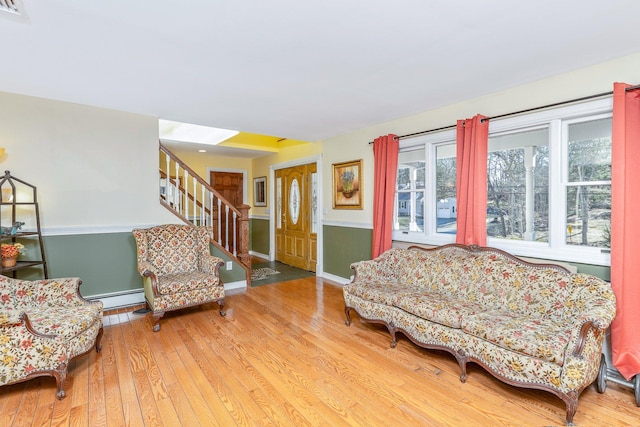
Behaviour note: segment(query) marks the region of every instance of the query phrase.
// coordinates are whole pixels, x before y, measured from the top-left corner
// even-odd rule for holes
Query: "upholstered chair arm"
[[[46,304],[50,306],[78,306],[86,304],[90,302],[80,295],[80,291],[81,279],[77,277],[71,277],[67,278],[60,278],[40,280],[31,282],[35,295],[35,304]]]
[[[408,255],[406,250],[393,248],[385,252],[374,259],[352,263],[351,267],[354,271],[354,277],[353,281],[395,281],[405,275],[404,267],[406,263],[404,260]]]
[[[138,260],[138,264],[137,267],[138,271],[141,276],[149,276],[149,273],[153,273],[155,276],[157,273],[152,264],[148,261]]]
[[[7,309],[2,309],[0,312],[0,327],[4,326],[8,326],[15,325],[22,323],[22,318],[23,310]]]
[[[353,282],[358,281],[368,281],[373,279],[376,275],[376,265],[379,264],[376,260],[368,260],[366,261],[362,261],[351,263],[350,267],[354,272]]]
[[[615,317],[616,313],[616,300],[610,284],[600,279],[582,274],[572,275],[573,289],[565,303],[565,318],[569,318],[573,325],[571,337],[568,348],[572,350],[573,355],[580,356],[583,352],[588,339],[588,334],[593,333],[602,336]],[[601,349],[596,349],[599,354]]]
[[[58,336],[40,334],[34,331],[26,314],[22,313],[20,323],[8,325],[0,325],[0,353],[3,357],[0,361],[0,385],[22,380],[31,374],[41,371],[51,371],[52,367],[56,367],[68,362],[67,357],[67,350],[62,337]]]
[[[219,276],[219,271],[220,267],[224,265],[224,261],[220,258],[212,255],[207,255],[205,256],[201,256],[199,263],[200,263],[199,267],[201,271],[211,274],[215,276]]]

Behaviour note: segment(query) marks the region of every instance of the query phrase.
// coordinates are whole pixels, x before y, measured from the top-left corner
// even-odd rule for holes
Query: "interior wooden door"
[[[275,236],[276,260],[292,266],[310,271],[315,271],[316,266],[317,216],[315,209],[317,197],[315,191],[316,163],[275,170],[276,188],[276,231]]]
[[[233,206],[237,207],[243,204],[243,173],[239,172],[230,172],[210,171],[210,185],[225,199]],[[227,218],[226,212],[217,212],[217,205],[214,202],[213,211],[214,222],[220,221],[221,230],[226,230],[227,223],[232,220],[232,214]],[[214,227],[214,236],[216,240],[220,240],[222,245],[226,247],[226,233],[223,231],[221,236],[217,237],[217,227]],[[233,224],[229,224],[230,230],[233,230]]]
[[[243,173],[229,172],[224,172],[212,171],[210,174],[210,183],[213,188],[235,207],[239,206],[243,204]]]

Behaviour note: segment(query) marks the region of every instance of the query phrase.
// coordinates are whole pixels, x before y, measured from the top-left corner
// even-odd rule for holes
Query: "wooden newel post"
[[[242,263],[246,266],[250,268],[251,266],[251,262],[249,252],[249,211],[251,207],[248,205],[242,205],[237,207],[241,214],[239,221],[239,228],[238,257]]]

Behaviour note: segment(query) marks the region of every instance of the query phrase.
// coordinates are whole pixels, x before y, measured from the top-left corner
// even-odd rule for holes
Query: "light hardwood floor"
[[[161,321],[161,331],[153,333],[150,317],[132,314],[132,308],[105,313],[103,351],[97,355],[94,351],[73,361],[69,371],[66,400],[55,400],[55,381],[49,377],[0,388],[0,426],[236,426],[306,426],[389,426],[393,425],[458,426],[533,426],[564,425],[565,407],[561,400],[548,393],[511,387],[496,380],[474,364],[469,366],[467,383],[461,384],[456,360],[447,353],[423,350],[401,336],[395,349],[389,348],[390,338],[385,327],[361,323],[356,315],[350,327],[345,326],[341,288],[325,281],[309,278],[254,288],[227,297],[227,317],[219,316],[216,303],[171,313]],[[640,425],[640,415],[631,390],[609,382],[605,395],[598,394],[593,385],[583,392],[574,421],[579,426]]]

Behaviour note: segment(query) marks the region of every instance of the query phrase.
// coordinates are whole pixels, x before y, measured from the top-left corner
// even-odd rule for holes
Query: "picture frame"
[[[266,179],[267,181],[266,175],[262,177],[254,178],[254,207],[267,207],[267,196]]]
[[[352,161],[333,164],[333,183],[332,187],[333,195],[333,209],[363,209],[362,163],[362,159]]]

